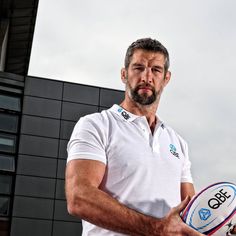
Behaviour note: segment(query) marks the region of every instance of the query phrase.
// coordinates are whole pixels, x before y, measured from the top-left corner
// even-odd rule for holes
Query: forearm
[[[181,236],[186,235],[197,236],[202,235],[184,224],[180,217],[180,213],[186,206],[189,200],[188,197],[176,207],[171,209],[171,210],[166,216],[161,219],[157,219],[143,214],[125,206],[105,192],[100,190],[99,187],[105,172],[105,165],[97,161],[75,160],[67,163],[66,174],[66,192],[67,204],[69,213],[100,227],[113,231],[134,236]]]
[[[125,206],[104,192],[100,190],[95,187],[90,186],[83,189],[78,189],[76,191],[71,209],[70,213],[100,227],[105,228],[109,230],[126,234],[131,235],[158,235],[157,231],[161,231],[162,224],[161,220],[150,217],[140,213]]]

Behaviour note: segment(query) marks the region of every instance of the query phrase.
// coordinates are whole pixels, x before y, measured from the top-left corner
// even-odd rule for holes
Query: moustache
[[[137,91],[140,89],[149,89],[153,91],[155,91],[154,87],[148,84],[144,85],[143,84],[141,85],[137,85],[135,89]]]

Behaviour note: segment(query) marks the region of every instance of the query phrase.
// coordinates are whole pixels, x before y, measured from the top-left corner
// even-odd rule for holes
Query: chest
[[[118,123],[114,128],[113,126],[110,132],[109,131],[106,154],[107,153],[108,166],[113,172],[124,173],[128,172],[130,174],[140,171],[148,173],[155,172],[170,174],[175,177],[181,175],[181,171],[184,160],[183,148],[178,136],[174,135],[163,127],[159,126],[157,130],[152,134],[145,125],[139,125],[132,123]]]

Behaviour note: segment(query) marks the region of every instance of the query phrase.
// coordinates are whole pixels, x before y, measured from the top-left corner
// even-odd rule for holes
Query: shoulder
[[[80,118],[76,124],[74,128],[75,130],[80,129],[78,130],[85,129],[91,129],[89,130],[98,129],[103,129],[106,127],[107,127],[109,120],[109,116],[111,116],[109,110],[103,110],[102,112],[98,112],[86,115]]]
[[[96,112],[98,113],[89,114],[85,116],[80,118],[78,122],[86,123],[86,122],[90,123],[97,122],[102,122],[106,119],[105,118],[104,112]]]
[[[171,136],[175,136],[179,139],[181,140],[179,141],[186,142],[184,138],[173,128],[167,124],[166,123],[162,123],[163,126],[167,133],[168,132]]]
[[[187,148],[187,143],[185,139],[174,129],[170,126],[165,123],[163,123],[165,131],[167,132],[170,137],[176,139],[174,140],[178,141],[183,151],[184,150]]]

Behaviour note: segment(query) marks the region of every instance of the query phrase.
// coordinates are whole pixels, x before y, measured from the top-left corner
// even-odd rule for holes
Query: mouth
[[[139,87],[138,90],[144,92],[152,91],[152,88],[148,87]]]

